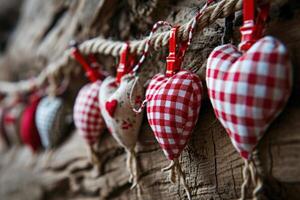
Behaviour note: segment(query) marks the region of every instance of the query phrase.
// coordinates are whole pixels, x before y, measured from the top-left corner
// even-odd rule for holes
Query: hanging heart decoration
[[[241,32],[242,38],[239,46],[240,50],[231,44],[220,46],[214,49],[208,58],[206,76],[206,80],[209,96],[216,115],[219,120],[226,130],[231,139],[233,145],[239,153],[245,162],[243,173],[244,177],[244,182],[241,188],[241,199],[246,199],[246,190],[251,180],[254,187],[253,194],[253,198],[258,199],[258,192],[262,189],[263,185],[262,176],[258,173],[254,164],[252,155],[255,148],[274,119],[280,114],[287,102],[291,92],[292,86],[292,70],[286,47],[278,40],[269,36],[262,38],[263,30],[263,26],[268,16],[269,4],[262,5],[259,10],[257,20],[254,19],[255,8],[254,0],[245,0],[243,4],[244,24],[241,28]]]
[[[21,117],[25,107],[25,105],[17,96],[17,99],[13,100],[13,102],[9,106],[5,108],[3,115],[3,125],[4,131],[6,135],[10,145],[21,145],[22,143],[21,137],[20,134],[20,127]]]
[[[202,90],[202,85],[198,75],[186,70],[181,70],[181,63],[188,45],[188,41],[183,42],[177,54],[176,53],[176,38],[177,28],[172,28],[171,31],[169,43],[169,55],[167,58],[167,70],[166,75],[162,74],[158,74],[152,78],[146,91],[147,113],[148,121],[154,133],[155,137],[167,158],[172,161],[170,166],[164,169],[166,171],[171,169],[170,178],[172,182],[176,182],[176,172],[177,172],[186,191],[189,200],[191,197],[190,192],[185,180],[185,175],[182,170],[178,159],[185,146],[186,146],[198,119],[201,104]]]
[[[121,55],[120,63],[117,70],[117,77],[108,77],[105,79],[100,87],[99,97],[101,113],[110,132],[117,142],[126,149],[128,157],[127,158],[127,167],[130,173],[130,182],[132,182],[132,188],[137,185],[138,177],[136,158],[134,149],[137,142],[139,130],[142,123],[143,115],[142,113],[136,114],[131,108],[131,99],[138,105],[144,93],[143,86],[140,84],[137,85],[132,93],[131,89],[136,82],[135,76],[131,74],[128,74],[131,69],[133,59],[129,53],[129,46],[127,43]]]
[[[217,48],[209,55],[207,66],[207,85],[210,98],[217,117],[225,128],[231,138],[233,145],[244,159],[250,159],[252,152],[273,120],[277,117],[285,105],[290,95],[292,83],[291,66],[288,56],[287,50],[281,42],[272,37],[264,37],[253,45],[244,55],[233,45],[225,45]]]
[[[154,76],[149,85],[146,92],[146,99],[148,99],[147,106],[147,115],[149,123],[154,133],[156,138],[165,154],[169,160],[177,159],[186,145],[197,122],[201,104],[202,86],[200,79],[195,73],[183,70],[170,77],[168,77],[162,74],[158,74]]]
[[[39,102],[36,113],[36,124],[42,143],[43,147],[47,149],[51,149],[56,147],[61,144],[68,135],[72,126],[72,107],[61,98],[59,97],[46,96]]]
[[[74,121],[76,127],[79,131],[79,133],[86,141],[89,144],[91,153],[91,161],[94,163],[99,163],[93,145],[95,145],[99,139],[103,132],[106,127],[100,111],[98,95],[100,86],[103,81],[95,81],[97,82],[87,84],[80,90],[75,102],[73,115]]]
[[[21,125],[20,133],[23,143],[29,146],[33,152],[37,152],[41,147],[41,140],[35,122],[35,116],[38,104],[40,100],[40,97],[34,95],[31,97],[31,101],[30,103],[25,109],[22,115],[21,121]]]
[[[75,125],[78,130],[80,135],[84,138],[89,145],[90,151],[90,158],[92,163],[99,164],[99,160],[95,149],[95,145],[99,139],[103,132],[106,127],[100,111],[98,95],[100,86],[104,77],[100,72],[95,66],[100,66],[92,54],[90,53],[88,62],[80,52],[77,46],[73,46],[72,56],[79,62],[86,72],[86,76],[87,76],[91,83],[86,84],[79,92],[75,100],[73,116]]]

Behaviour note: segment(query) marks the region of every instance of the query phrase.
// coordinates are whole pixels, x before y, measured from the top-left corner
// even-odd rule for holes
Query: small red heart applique
[[[159,74],[153,77],[146,91],[147,107],[147,115],[149,123],[154,133],[156,138],[168,159],[172,160],[179,157],[182,151],[186,145],[197,122],[201,104],[202,90],[202,85],[200,79],[196,74],[186,71],[180,71],[171,77],[167,77],[163,74]]]
[[[225,128],[231,139],[234,146],[243,158],[250,159],[252,152],[270,124],[279,114],[283,109],[290,95],[292,84],[291,64],[288,58],[287,50],[281,42],[272,37],[264,37],[253,45],[248,51],[243,54],[233,45],[224,45],[216,48],[210,55],[208,59],[206,75],[206,80],[209,96],[217,118]]]
[[[106,102],[105,107],[107,111],[111,117],[114,117],[114,114],[118,104],[118,101],[114,99],[110,101],[108,101]]]

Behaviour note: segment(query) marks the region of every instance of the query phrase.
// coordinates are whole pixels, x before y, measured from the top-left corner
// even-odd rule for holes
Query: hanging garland
[[[13,83],[8,82],[0,81],[0,93],[12,94],[13,93],[30,91],[33,88],[38,88],[43,85],[52,74],[57,74],[61,73],[71,67],[70,63],[73,59],[72,54],[72,50],[66,50],[60,59],[55,62],[51,63],[35,78],[21,81]],[[214,22],[219,18],[225,17],[241,9],[242,0],[223,0],[219,2],[208,7],[204,12],[202,17],[197,19],[197,30],[201,30],[207,26]],[[88,40],[79,45],[79,49],[84,55],[95,54],[97,53],[105,55],[119,56],[124,45],[124,42],[118,41],[113,41],[101,38],[93,38],[95,39]],[[166,31],[156,34],[151,37],[150,43],[153,49],[157,50],[164,46],[168,45],[168,41],[170,32]],[[144,49],[147,44],[147,38],[140,40],[130,41],[130,53],[134,53],[138,55],[142,54]],[[188,39],[188,35],[190,24],[194,22],[192,18],[189,22],[178,27],[178,31],[177,38],[184,41],[184,40]]]
[[[87,41],[67,51],[63,58],[41,73],[37,79],[18,83],[13,86],[5,83],[6,90],[0,87],[2,91],[22,92],[40,86],[48,77],[50,86],[49,95],[32,101],[23,114],[22,125],[25,129],[34,129],[33,133],[22,130],[20,137],[15,129],[17,115],[21,116],[25,104],[19,101],[1,112],[1,122],[5,121],[4,131],[7,139],[19,144],[21,140],[35,151],[42,145],[47,149],[55,148],[62,142],[72,123],[69,117],[73,112],[60,96],[66,89],[70,82],[70,74],[72,69],[65,67],[72,58],[78,61],[86,71],[86,75],[91,82],[82,88],[77,97],[74,108],[74,115],[75,125],[89,145],[92,155],[92,161],[96,164],[97,156],[94,148],[106,126],[114,138],[127,151],[127,166],[133,188],[139,188],[138,180],[139,176],[135,148],[143,118],[143,111],[145,106],[149,124],[165,156],[172,162],[163,171],[170,171],[170,182],[176,182],[177,176],[183,185],[188,199],[192,198],[179,158],[189,140],[197,122],[200,110],[203,91],[201,80],[197,75],[189,70],[183,70],[181,66],[186,51],[190,44],[197,22],[201,29],[210,22],[221,16],[229,16],[226,20],[226,27],[232,26],[232,12],[239,8],[241,1],[236,0],[222,1],[211,6],[214,0],[208,0],[198,14],[186,24],[176,27],[166,22],[160,21],[155,24],[148,38],[138,41],[124,42],[114,42],[98,38]],[[241,28],[241,42],[238,48],[230,44],[220,46],[215,48],[209,56],[207,64],[206,80],[209,97],[217,117],[226,130],[234,146],[244,160],[245,164],[243,172],[244,182],[241,187],[241,200],[246,199],[246,190],[251,182],[255,187],[253,191],[253,198],[258,199],[258,192],[263,188],[263,181],[257,171],[253,157],[254,152],[257,145],[271,123],[280,114],[287,102],[292,89],[292,73],[291,64],[287,50],[281,42],[270,36],[263,37],[264,26],[268,16],[269,4],[255,5],[255,0],[243,0],[243,7],[244,24]],[[169,43],[169,55],[166,59],[167,66],[165,74],[157,74],[151,80],[146,91],[145,100],[141,102],[145,87],[139,82],[139,72],[151,46],[156,50]],[[120,55],[120,62],[117,69],[117,77],[105,77],[99,70],[93,53],[109,54],[115,56]],[[60,69],[64,72],[65,77],[63,84],[58,84],[55,80],[55,76]],[[170,27],[170,31],[153,34],[161,24]],[[135,64],[135,56],[142,55],[139,61]],[[20,84],[25,84],[18,89],[12,89]],[[223,41],[229,41],[228,37],[223,37]],[[225,35],[230,35],[229,31],[225,31]],[[29,119],[36,124],[28,123]],[[11,128],[14,134],[8,132]],[[84,55],[89,58],[86,62]]]
[[[244,178],[244,182],[241,187],[241,200],[246,199],[246,190],[250,183],[254,184],[253,198],[257,200],[259,191],[263,188],[263,182],[262,177],[258,174],[253,157],[254,150],[268,128],[281,112],[285,106],[291,93],[292,87],[292,69],[291,64],[286,47],[278,40],[274,37],[268,36],[263,37],[264,26],[268,16],[269,4],[264,4],[259,6],[258,16],[255,17],[256,8],[253,0],[244,0],[243,9],[244,23],[240,30],[242,37],[239,49],[230,44],[217,47],[213,50],[208,59],[207,65],[206,80],[209,96],[216,115],[219,120],[226,130],[231,139],[233,145],[245,162],[243,173]]]

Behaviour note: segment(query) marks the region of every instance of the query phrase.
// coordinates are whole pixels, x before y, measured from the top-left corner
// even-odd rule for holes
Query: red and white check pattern
[[[171,77],[167,77],[161,73],[154,76],[149,85],[146,92],[147,106],[147,115],[149,123],[154,133],[156,138],[168,159],[172,160],[179,157],[182,151],[186,145],[197,122],[201,104],[202,91],[202,87],[200,79],[196,74],[186,71],[181,71]]]
[[[209,96],[217,117],[225,128],[231,139],[234,146],[243,158],[250,159],[253,150],[272,121],[276,118],[283,108],[287,101],[290,95],[292,85],[291,66],[286,48],[277,39],[270,37],[265,37],[253,45],[248,51],[242,55],[234,45],[224,45],[216,48],[210,55],[208,59],[206,78]]]
[[[96,81],[98,82],[91,83],[84,86],[80,91],[77,97],[75,102],[73,116],[75,125],[79,130],[80,135],[82,135],[89,144],[94,144],[98,140],[102,133],[105,128],[105,123],[101,115],[99,106],[98,95],[100,86],[103,81]]]

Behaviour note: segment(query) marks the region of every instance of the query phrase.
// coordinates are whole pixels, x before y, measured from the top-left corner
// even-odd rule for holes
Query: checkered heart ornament
[[[73,110],[70,102],[64,99],[62,96],[68,88],[70,81],[70,77],[71,73],[70,68],[65,68],[64,75],[65,75],[61,83],[58,83],[57,77],[53,74],[48,75],[49,86],[47,89],[48,95],[42,98],[39,102],[36,110],[35,119],[37,129],[41,139],[42,145],[46,151],[46,155],[45,164],[47,167],[50,163],[54,150],[66,140],[70,133],[73,126],[73,121],[72,114]]]
[[[74,123],[77,129],[80,136],[82,136],[88,145],[89,149],[89,155],[91,163],[98,165],[100,165],[100,161],[97,154],[96,150],[97,144],[106,127],[105,123],[103,119],[100,111],[98,95],[100,87],[105,76],[100,69],[100,65],[92,54],[88,55],[88,60],[86,60],[79,50],[78,46],[74,46],[72,49],[72,55],[78,62],[83,68],[86,72],[86,75],[90,82],[81,88],[76,98],[73,110],[73,115]]]
[[[91,162],[95,164],[99,164],[99,160],[97,156],[96,152],[94,148],[106,127],[105,123],[103,119],[100,111],[98,95],[100,86],[102,81],[98,80],[97,82],[91,83],[86,84],[79,92],[76,98],[73,110],[73,117],[76,128],[79,130],[79,134],[85,139],[90,148],[90,158]]]
[[[247,52],[243,54],[234,46],[229,44],[215,48],[208,58],[207,67],[206,79],[209,96],[216,115],[219,120],[226,130],[235,148],[245,160],[252,160],[251,156],[254,149],[257,145],[271,123],[279,114],[283,109],[290,95],[292,86],[292,72],[291,65],[286,48],[281,42],[272,37],[264,37],[255,43]]]
[[[187,144],[190,138],[194,128],[197,122],[200,110],[202,94],[203,92],[201,80],[196,74],[188,70],[181,69],[181,64],[186,51],[192,40],[192,34],[195,28],[197,19],[202,16],[203,12],[212,1],[208,1],[195,17],[193,19],[189,29],[189,35],[188,40],[182,42],[176,53],[176,42],[178,27],[171,28],[169,42],[169,55],[167,58],[167,69],[166,74],[156,74],[151,80],[146,91],[146,96],[141,108],[134,111],[138,112],[142,110],[145,105],[146,107],[148,121],[157,141],[162,149],[164,154],[171,162],[169,166],[163,169],[163,171],[170,171],[170,179],[172,183],[176,183],[177,175],[183,185],[188,198],[191,199],[190,189],[186,183],[185,176],[178,159],[181,153]]]
[[[287,50],[285,46],[278,40],[270,36],[262,38],[263,26],[268,16],[269,4],[261,5],[256,21],[254,18],[254,0],[243,0],[244,25],[241,29],[242,38],[239,47],[244,53],[240,52],[236,47],[230,44],[220,46],[214,49],[208,58],[206,76],[206,80],[209,96],[216,115],[219,120],[226,130],[234,146],[244,160],[245,164],[243,172],[244,182],[241,188],[241,199],[246,199],[246,195],[245,191],[251,181],[255,187],[253,191],[253,198],[256,199],[259,192],[263,186],[260,174],[258,173],[254,164],[253,151],[274,119],[280,114],[287,102],[291,92],[292,86],[292,69]]]
[[[131,88],[136,82],[135,76],[131,73],[129,73],[132,68],[133,59],[132,55],[129,55],[129,44],[126,43],[122,51],[116,77],[108,76],[103,82],[99,90],[99,95],[100,109],[107,127],[115,140],[123,147],[124,147],[127,153],[127,168],[130,174],[129,180],[132,184],[132,188],[137,187],[139,191],[138,178],[138,172],[135,148],[137,142],[139,130],[142,123],[143,113],[136,114],[131,108],[131,100],[138,104],[144,94],[144,87],[139,83],[131,94]],[[129,95],[133,94],[133,96]]]

